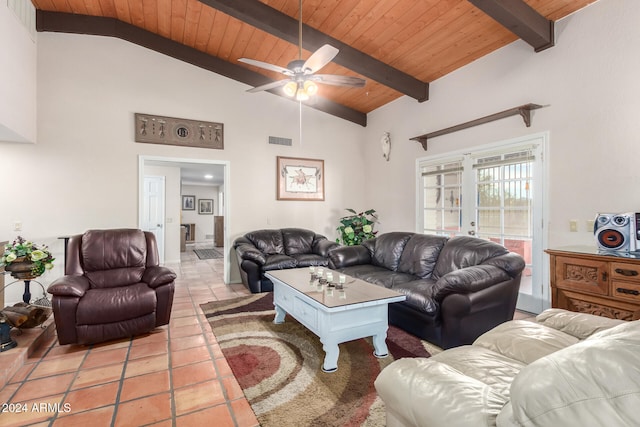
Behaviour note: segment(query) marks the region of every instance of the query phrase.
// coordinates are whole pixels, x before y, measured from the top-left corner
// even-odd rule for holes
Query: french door
[[[539,135],[520,140],[478,149],[471,153],[460,153],[434,158],[421,159],[418,163],[419,212],[418,217],[418,229],[425,233],[451,236],[469,235],[496,242],[523,256],[527,265],[522,276],[518,305],[519,309],[535,313],[542,311],[544,298],[543,243],[543,205],[544,167],[543,158],[546,135]]]

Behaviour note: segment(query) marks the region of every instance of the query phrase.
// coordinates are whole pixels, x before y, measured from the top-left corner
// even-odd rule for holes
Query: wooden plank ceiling
[[[308,102],[311,106],[366,126],[366,114],[406,94],[421,102],[428,99],[428,83],[520,38],[532,45],[532,51],[549,47],[536,40],[545,33],[545,23],[549,23],[553,33],[553,22],[597,0],[304,0],[303,5],[303,60],[324,43],[329,42],[342,50],[320,73],[363,77],[368,81],[362,89],[320,85],[319,99]],[[281,79],[282,75],[238,62],[239,58],[246,57],[285,67],[292,60],[298,58],[298,0],[32,0],[37,10],[37,30],[114,36],[122,38],[246,83],[251,87]]]

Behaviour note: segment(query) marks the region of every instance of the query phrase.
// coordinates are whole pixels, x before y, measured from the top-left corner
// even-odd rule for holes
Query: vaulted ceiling
[[[304,0],[302,11],[303,60],[326,42],[341,50],[333,61],[322,69],[321,73],[363,77],[367,82],[363,89],[321,85],[318,95],[306,103],[312,107],[366,126],[366,114],[404,95],[421,102],[428,101],[429,83],[520,38],[530,45],[532,53],[554,46],[554,22],[597,0]],[[32,0],[37,10],[37,30],[45,31],[101,35],[121,38],[247,84],[247,88],[282,79],[283,75],[238,62],[239,58],[245,57],[285,67],[292,60],[298,58],[298,0]],[[273,89],[273,94],[282,95],[281,89]]]

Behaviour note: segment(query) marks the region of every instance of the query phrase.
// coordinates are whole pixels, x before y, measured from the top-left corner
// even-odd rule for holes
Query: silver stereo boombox
[[[615,214],[599,213],[596,217],[594,224],[594,235],[599,249],[609,251],[616,251],[631,252],[640,251],[640,213],[627,213]]]

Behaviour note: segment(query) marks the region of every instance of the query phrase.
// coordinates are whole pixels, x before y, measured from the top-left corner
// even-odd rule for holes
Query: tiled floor
[[[170,325],[165,326],[146,336],[88,347],[72,345],[59,346],[54,333],[50,335],[34,354],[24,360],[24,364],[0,391],[0,426],[128,426],[257,426],[258,422],[228,366],[202,313],[199,304],[249,294],[243,285],[224,285],[222,260],[200,261],[191,250],[182,254],[182,263],[168,266],[175,270],[178,276]],[[11,355],[13,349],[2,354],[3,358]]]

